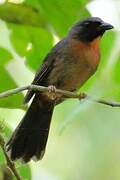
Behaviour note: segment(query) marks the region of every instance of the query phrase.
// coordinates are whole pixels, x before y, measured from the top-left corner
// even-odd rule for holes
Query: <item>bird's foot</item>
[[[48,88],[48,96],[51,100],[55,100],[56,98],[56,87],[53,85],[49,85]]]
[[[84,93],[80,93],[79,98],[79,100],[85,99],[87,96],[87,94],[83,92]]]

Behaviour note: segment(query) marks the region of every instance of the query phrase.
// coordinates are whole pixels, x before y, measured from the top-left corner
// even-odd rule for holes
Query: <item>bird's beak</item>
[[[102,30],[109,30],[114,28],[111,24],[104,22],[98,27]]]

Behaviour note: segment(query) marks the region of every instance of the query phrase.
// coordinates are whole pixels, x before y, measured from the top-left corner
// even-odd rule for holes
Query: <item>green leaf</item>
[[[118,87],[120,87],[120,56],[119,56],[115,65],[113,73],[113,79],[116,84],[117,82]]]
[[[0,65],[5,65],[12,57],[11,53],[7,50],[1,47],[0,48]]]
[[[114,64],[113,68],[114,66],[112,73],[111,74],[111,78],[113,82],[114,87],[113,85],[112,88],[110,92],[111,92],[111,96],[117,99],[116,100],[116,101],[120,101],[120,54],[119,57],[117,59],[116,64]]]
[[[26,64],[30,66],[29,67],[36,70],[44,58],[51,48],[53,44],[53,38],[52,34],[44,29],[40,28],[26,27],[21,25],[19,26],[11,24],[11,25],[7,26],[11,29],[11,40],[12,44],[14,47],[17,53],[24,57],[25,55],[26,59]]]
[[[36,70],[39,66],[40,64],[43,60],[48,52],[49,52],[53,45],[53,38],[51,34],[43,29],[38,29],[34,28],[33,30],[32,28],[31,35],[31,39],[32,47],[30,51],[27,51],[27,55],[26,56],[27,60],[27,64],[31,67]],[[38,39],[39,36],[39,41]]]
[[[21,93],[11,96],[1,99],[0,100],[0,107],[11,108],[22,108],[22,105],[23,97],[22,93]],[[6,69],[1,66],[0,67],[0,84],[1,84],[0,88],[0,92],[2,92],[16,87],[16,84],[10,76]]]
[[[84,4],[89,1],[82,1],[78,0],[74,1],[62,0],[61,1],[55,0],[47,1],[49,0],[40,0],[42,1],[36,0],[26,0],[25,3],[37,8],[43,15],[47,20],[50,25],[56,31],[59,36],[65,36],[68,30],[76,21],[91,15],[90,14],[85,7]]]
[[[27,164],[23,165],[25,164],[20,163],[16,163],[17,170],[18,170],[20,174],[23,179],[27,179],[30,180],[31,178],[31,170],[29,165]]]
[[[5,159],[4,154],[0,146],[0,166],[4,164],[2,163],[5,163]]]
[[[22,24],[26,25],[35,26],[39,27],[42,26],[44,27],[45,26],[45,22],[43,18],[44,17],[41,17],[40,13],[37,12],[37,10],[29,6],[22,4],[16,4],[5,2],[7,3],[5,3],[1,5],[0,6],[0,18],[5,21],[8,22],[18,24]]]
[[[20,26],[12,24],[8,24],[8,27],[11,31],[10,37],[11,41],[12,44],[15,49],[16,52],[22,56],[26,56],[25,55],[27,52],[27,46],[30,41],[29,28],[30,27],[26,27],[23,25],[18,25]]]
[[[112,47],[113,49],[116,38],[116,32],[114,31],[108,31],[110,32],[106,32],[104,36],[102,37],[101,44],[101,63],[100,61],[101,65],[100,63],[101,66],[99,70],[102,71],[105,67],[107,64],[111,55]]]
[[[1,118],[1,115],[0,118],[0,136],[2,136],[5,142],[7,138],[8,140],[8,138],[10,135],[12,131],[8,124],[4,121],[5,120]],[[6,160],[2,149],[1,148],[0,146],[0,165],[7,163],[6,162]]]

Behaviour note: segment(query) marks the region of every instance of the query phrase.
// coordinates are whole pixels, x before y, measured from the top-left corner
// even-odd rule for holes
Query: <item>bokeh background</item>
[[[93,1],[85,0],[8,0],[8,1],[0,0],[0,92],[13,88],[23,86],[31,83],[36,70],[42,62],[44,58],[51,48],[55,44],[66,35],[69,29],[76,21],[89,16],[97,16],[114,25],[115,29],[106,33],[103,37],[101,43],[101,62],[96,74],[90,79],[87,82],[81,89],[82,92],[85,92],[96,98],[101,98],[112,101],[120,101],[120,0],[95,0]],[[56,107],[53,115],[50,132],[45,155],[42,161],[36,163],[32,161],[27,165],[16,162],[16,166],[24,180],[120,180],[120,108],[114,108],[92,102],[85,101],[81,102],[72,99],[64,102]],[[24,114],[26,107],[22,105],[24,94],[21,93],[10,97],[0,100],[0,132],[4,137],[6,141],[19,122]],[[5,180],[6,164],[2,151],[0,149],[0,178]]]

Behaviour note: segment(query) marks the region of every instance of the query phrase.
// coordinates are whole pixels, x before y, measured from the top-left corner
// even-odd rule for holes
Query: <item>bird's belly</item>
[[[80,69],[76,68],[75,67],[75,71],[74,69],[72,70],[71,68],[71,72],[66,72],[66,74],[63,78],[63,83],[61,84],[59,84],[59,88],[62,89],[68,90],[70,91],[75,90],[81,87],[84,83],[84,82],[88,80],[89,78],[93,73],[93,70],[92,72],[90,67],[81,67]]]

